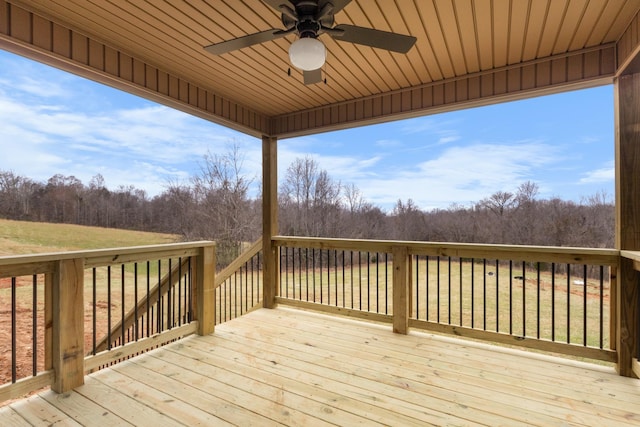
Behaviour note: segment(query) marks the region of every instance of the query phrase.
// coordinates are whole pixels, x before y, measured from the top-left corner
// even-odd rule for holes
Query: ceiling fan
[[[416,37],[368,28],[344,24],[334,25],[334,15],[340,11],[352,1],[350,0],[261,0],[282,14],[281,19],[285,29],[272,29],[206,46],[205,50],[213,54],[218,55],[284,37],[290,34],[296,34],[299,38],[292,43],[289,49],[290,60],[293,66],[303,71],[304,84],[311,84],[322,82],[321,68],[324,64],[326,57],[326,50],[324,45],[316,38],[325,33],[337,40],[388,50],[400,53],[406,53],[415,43]]]

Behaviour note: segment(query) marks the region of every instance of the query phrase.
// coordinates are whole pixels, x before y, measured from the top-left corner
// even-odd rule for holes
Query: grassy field
[[[73,225],[69,224],[55,224],[34,222],[16,221],[0,219],[0,256],[78,250],[83,250],[171,243],[180,241],[180,236],[171,234],[165,234]]]

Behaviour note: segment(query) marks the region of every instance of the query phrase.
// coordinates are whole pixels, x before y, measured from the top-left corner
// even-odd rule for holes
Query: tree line
[[[337,182],[311,157],[296,158],[287,168],[280,183],[279,198],[280,234],[297,236],[436,241],[592,247],[613,247],[615,217],[614,206],[602,192],[577,202],[556,198],[540,199],[537,185],[530,181],[522,183],[515,191],[500,191],[467,206],[453,205],[445,209],[423,211],[411,200],[398,200],[393,209],[387,212],[368,201],[354,184]],[[103,177],[98,174],[85,184],[75,177],[56,174],[45,182],[38,182],[9,171],[0,171],[0,217],[8,219],[74,224],[181,234],[185,240],[211,239],[217,242],[219,254],[225,259],[237,255],[241,242],[255,241],[261,234],[261,195],[250,197],[250,189],[256,178],[242,174],[243,156],[235,145],[227,153],[205,155],[199,171],[186,182],[168,182],[161,194],[151,197],[143,190],[128,185],[109,190]]]

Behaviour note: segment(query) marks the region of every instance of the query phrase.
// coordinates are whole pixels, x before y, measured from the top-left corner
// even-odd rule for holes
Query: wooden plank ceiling
[[[416,36],[418,42],[406,55],[335,40],[327,35],[320,36],[329,54],[322,73],[327,82],[304,86],[301,73],[289,65],[288,46],[296,39],[294,35],[217,56],[203,50],[206,45],[265,30],[283,27],[278,12],[259,0],[0,0],[0,48],[11,50],[151,98],[254,135],[269,134],[282,137],[327,130],[528,96],[539,90],[552,91],[610,83],[627,56],[637,54],[640,0],[353,0],[336,15],[336,23],[355,25]],[[138,66],[145,79],[134,77]],[[162,91],[162,79],[166,78],[169,87]]]

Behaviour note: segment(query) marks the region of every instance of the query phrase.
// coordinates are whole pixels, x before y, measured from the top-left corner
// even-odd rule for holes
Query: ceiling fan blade
[[[272,29],[261,32],[214,44],[205,47],[204,49],[213,54],[218,55],[257,44],[277,39],[285,36],[289,34],[289,32],[278,29]]]
[[[353,0],[328,0],[324,2],[326,3],[328,2],[333,4],[333,10],[332,12],[334,15],[340,11],[349,4]],[[320,2],[321,6],[323,2]]]
[[[338,30],[341,32],[330,32],[329,35],[337,40],[344,41],[387,50],[400,53],[405,53],[409,51],[416,41],[415,37],[363,27],[342,24],[334,27],[334,30]]]
[[[287,0],[263,0],[263,2],[274,9],[279,12],[281,12],[280,6],[283,5],[290,7],[292,6],[291,2]]]
[[[322,77],[321,68],[317,68],[319,69],[308,71],[303,71],[303,74],[304,84],[307,85],[318,83],[322,82]]]

